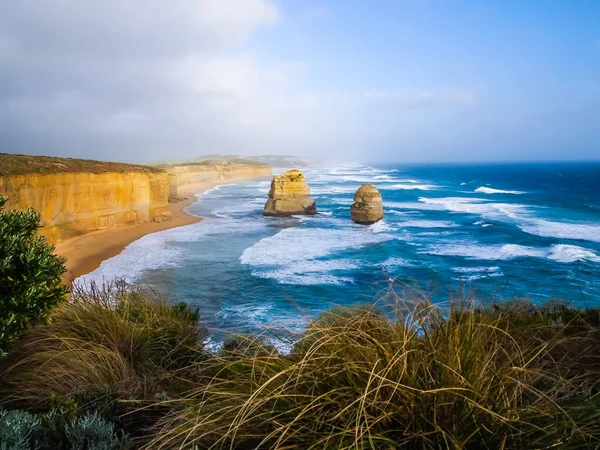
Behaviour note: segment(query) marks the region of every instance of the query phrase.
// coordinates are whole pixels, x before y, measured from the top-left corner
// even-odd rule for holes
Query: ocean
[[[445,302],[451,297],[475,298],[482,303],[518,297],[540,302],[552,299],[564,299],[579,307],[600,306],[600,163],[558,164],[410,166],[369,166],[353,165],[303,170],[319,209],[319,215],[284,218],[266,218],[261,215],[271,181],[242,182],[219,186],[197,194],[198,201],[189,207],[187,212],[207,218],[200,223],[147,235],[127,246],[121,254],[103,262],[97,270],[76,280],[101,282],[119,277],[167,293],[200,309],[202,324],[210,329],[212,342],[219,343],[229,333],[267,333],[274,341],[285,342],[304,329],[308,320],[333,306],[378,302],[391,286],[401,293],[407,286],[422,289],[436,302]],[[385,219],[369,227],[351,223],[349,211],[354,191],[363,183],[376,184],[384,199]]]

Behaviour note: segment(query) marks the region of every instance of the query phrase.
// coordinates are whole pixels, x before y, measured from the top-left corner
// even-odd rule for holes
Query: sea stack
[[[269,197],[265,205],[263,215],[268,216],[312,215],[317,214],[315,201],[310,198],[310,189],[301,171],[295,169],[287,172],[282,175],[273,177],[269,193]]]
[[[363,184],[356,192],[354,196],[354,203],[351,207],[351,219],[358,224],[372,224],[382,219],[384,214],[383,209],[382,198],[376,186],[369,184]]]

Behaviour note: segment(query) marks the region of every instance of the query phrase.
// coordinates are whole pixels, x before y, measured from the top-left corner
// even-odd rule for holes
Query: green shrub
[[[5,212],[4,208],[7,198],[0,196],[0,355],[7,350],[8,346],[25,330],[38,323],[46,322],[53,308],[65,297],[68,288],[61,283],[61,275],[65,273],[64,259],[53,255],[54,247],[46,242],[45,238],[37,235],[40,217],[34,210]]]
[[[42,421],[36,416],[24,411],[8,411],[0,410],[0,450],[25,450],[36,449],[39,447],[38,438],[42,433]]]
[[[17,410],[6,411],[0,410],[0,450],[118,450],[126,448],[128,441],[126,436],[115,431],[115,425],[106,421],[96,413],[85,415],[81,417],[71,417],[68,411],[60,408],[54,408],[46,414],[35,415],[25,411]]]
[[[114,424],[110,423],[106,421],[96,413],[94,413],[76,419],[70,423],[65,428],[66,441],[70,443],[70,448],[74,450],[78,449],[95,450],[115,450],[125,448],[126,436],[119,436],[115,430]]]

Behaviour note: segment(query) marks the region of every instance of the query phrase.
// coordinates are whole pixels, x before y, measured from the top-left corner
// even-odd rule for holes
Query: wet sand
[[[160,223],[142,223],[92,232],[64,241],[56,245],[56,254],[67,258],[66,266],[67,272],[64,277],[65,281],[70,283],[78,277],[93,271],[100,266],[101,262],[118,254],[129,244],[147,234],[199,222],[203,218],[184,213],[184,208],[197,201],[194,195],[224,182],[207,182],[180,186],[177,193],[182,200],[171,204],[172,220]]]

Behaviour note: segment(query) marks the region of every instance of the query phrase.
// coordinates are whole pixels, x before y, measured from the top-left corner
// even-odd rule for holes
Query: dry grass
[[[458,302],[443,306],[431,304],[425,296],[414,302],[395,296],[379,309],[372,306],[333,309],[312,322],[288,355],[282,355],[262,336],[240,336],[229,339],[219,352],[208,353],[204,348],[197,313],[123,285],[74,291],[70,302],[59,309],[50,325],[30,331],[7,360],[0,361],[0,404],[35,411],[45,409],[49,403],[76,402],[78,410],[97,411],[136,439],[135,446],[150,449],[536,449],[581,449],[600,448],[600,318],[598,310],[579,311],[557,302],[540,307],[521,301],[484,308]]]
[[[556,347],[588,349],[588,356],[598,355],[600,341],[588,333],[594,328],[581,322],[579,332],[565,333],[570,324],[548,325],[546,316],[530,313],[527,328],[534,322],[538,325],[524,339],[518,336],[523,327],[509,319],[515,312],[511,307],[501,312],[454,305],[445,310],[424,301],[416,304],[400,301],[394,306],[395,316],[391,319],[372,307],[333,310],[314,321],[289,356],[282,356],[269,347],[261,349],[261,339],[234,347],[243,351],[222,354],[212,360],[217,375],[177,402],[174,410],[157,431],[155,440],[146,448],[327,449],[444,449],[597,448],[600,444],[600,404],[597,393],[598,371],[591,367],[582,373],[568,369],[580,361],[581,354],[572,359],[568,352],[556,352]],[[538,333],[555,337],[541,342]]]
[[[205,336],[198,330],[198,314],[186,307],[170,303],[167,299],[142,293],[136,289],[119,282],[115,285],[100,287],[92,285],[85,289],[75,288],[68,303],[63,305],[55,312],[49,325],[36,328],[27,334],[0,364],[0,406],[35,411],[47,411],[55,398],[76,402],[83,412],[99,410],[108,417],[114,414],[130,414],[124,420],[124,426],[138,428],[147,418],[142,408],[154,404],[159,397],[168,396],[169,390],[176,389],[178,375],[185,374],[206,357],[202,343]],[[128,430],[129,434],[141,433],[140,429]]]
[[[31,174],[80,173],[90,173],[94,174],[105,173],[127,173],[138,172],[143,173],[164,172],[160,168],[154,167],[114,162],[109,162],[79,159],[11,154],[0,153],[0,176]]]

